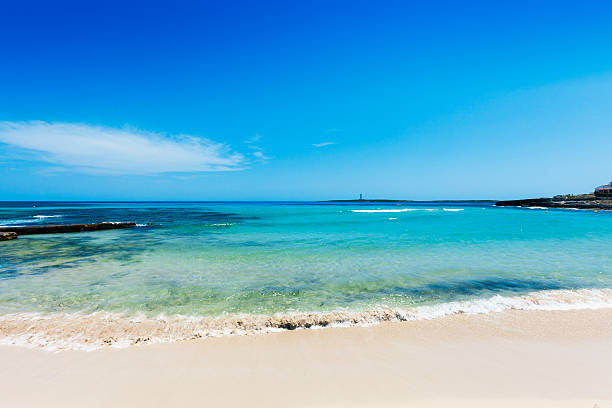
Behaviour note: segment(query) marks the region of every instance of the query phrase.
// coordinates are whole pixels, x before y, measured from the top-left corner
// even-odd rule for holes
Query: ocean
[[[69,234],[31,235],[0,243],[0,344],[16,344],[53,350],[116,347],[223,335],[264,333],[279,330],[374,324],[381,322],[436,318],[457,313],[490,313],[508,309],[530,309],[547,310],[612,307],[612,211],[495,207],[491,202],[403,203],[249,202],[0,202],[0,226],[130,221],[138,224],[131,229]]]

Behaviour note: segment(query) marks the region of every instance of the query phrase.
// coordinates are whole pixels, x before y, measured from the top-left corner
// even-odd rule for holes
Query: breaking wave
[[[414,211],[418,211],[421,209],[406,208],[402,208],[404,209],[371,209],[355,210],[351,210],[352,212],[359,213],[396,213]],[[433,210],[431,209],[425,209],[423,210],[429,211]]]
[[[269,316],[259,315],[236,315],[217,317],[175,316],[170,317],[162,315],[155,318],[100,312],[89,314],[65,314],[15,313],[0,316],[0,344],[25,346],[53,351],[66,350],[92,350],[108,347],[126,347],[134,345],[173,342],[194,339],[232,335],[247,335],[297,329],[329,327],[368,326],[384,322],[395,322],[431,319],[458,314],[479,314],[512,310],[566,310],[612,308],[612,289],[580,289],[576,290],[554,290],[534,292],[521,296],[505,296],[497,295],[489,298],[410,308],[394,308],[384,307],[363,311],[342,311],[318,313],[280,313]]]
[[[8,227],[6,226],[15,227],[19,226],[22,224],[30,223],[34,223],[40,221],[37,219],[16,219],[12,220],[0,220],[0,227]]]
[[[22,224],[36,223],[49,218],[58,218],[63,216],[61,215],[35,215],[31,217],[33,218],[23,219],[0,220],[0,227],[18,227]]]

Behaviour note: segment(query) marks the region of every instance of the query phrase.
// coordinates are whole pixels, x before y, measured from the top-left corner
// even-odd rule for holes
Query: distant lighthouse
[[[361,192],[360,195],[359,200],[363,200]]]

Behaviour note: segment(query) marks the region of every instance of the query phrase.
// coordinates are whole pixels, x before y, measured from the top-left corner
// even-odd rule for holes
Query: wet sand
[[[458,315],[432,320],[381,324],[377,326],[290,331],[261,335],[202,339],[177,343],[137,346],[124,349],[104,349],[91,352],[67,351],[56,353],[14,346],[0,346],[0,407],[84,407],[246,406],[251,407],[323,406],[510,407],[612,407],[612,309],[569,311],[508,311],[483,315]]]

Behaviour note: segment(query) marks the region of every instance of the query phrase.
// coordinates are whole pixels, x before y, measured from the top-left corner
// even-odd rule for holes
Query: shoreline
[[[497,313],[506,310],[574,310],[612,308],[612,288],[591,288],[570,290],[546,290],[511,296],[495,295],[491,297],[411,307],[382,307],[358,311],[343,310],[323,312],[290,312],[265,315],[238,314],[213,317],[174,315],[145,316],[141,314],[131,315],[110,312],[78,313],[35,313],[27,312],[0,315],[0,345],[37,348],[49,351],[77,350],[90,351],[105,348],[123,348],[164,343],[170,343],[214,337],[257,335],[300,329],[310,330],[362,326],[370,326],[392,322],[405,322],[440,319],[450,316],[464,314],[471,315]]]
[[[105,349],[92,352],[70,351],[54,353],[20,347],[0,346],[0,357],[3,363],[0,379],[4,389],[3,399],[7,406],[101,406],[249,406],[401,406],[410,401],[416,406],[491,406],[612,407],[612,308],[592,310],[549,311],[515,310],[484,314],[459,314],[437,319],[381,324],[369,327],[287,331],[258,336],[230,336],[122,349]]]

